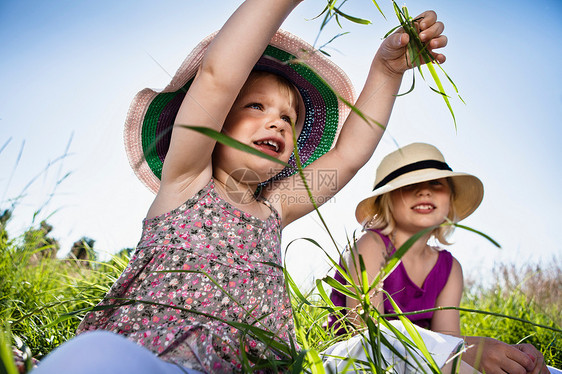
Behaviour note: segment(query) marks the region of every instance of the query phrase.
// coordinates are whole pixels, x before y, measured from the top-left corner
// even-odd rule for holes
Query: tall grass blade
[[[306,305],[312,305],[304,295],[303,295],[298,287],[290,275],[286,270],[287,269],[283,269],[285,275],[285,279],[288,286],[288,287],[298,299],[300,302]]]
[[[303,169],[298,150],[297,140],[296,133],[295,125],[292,121],[291,123],[293,138],[293,153],[295,160],[296,167],[300,178],[307,192],[310,201],[313,206],[314,210],[317,214],[330,238],[335,247],[337,248],[337,243],[334,238],[329,229],[323,217],[318,208],[318,206],[313,195],[309,186],[305,175]]]
[[[0,327],[0,374],[19,374],[15,364],[12,352],[11,345],[11,335],[9,326],[6,322],[5,326]]]
[[[354,23],[366,25],[371,24],[371,20],[370,22],[369,20],[360,18],[349,15],[339,10],[339,8],[335,8],[333,9],[336,14],[343,17],[348,20]]]
[[[454,223],[454,226],[457,227],[461,228],[468,231],[475,233],[483,237],[489,241],[495,246],[498,248],[501,248],[501,245],[496,241],[488,235],[478,230],[471,228],[467,226],[456,223]]]
[[[375,125],[384,130],[385,130],[385,126],[371,118],[367,117],[363,112],[354,105],[342,97],[338,95],[338,98],[356,114],[361,118],[370,126]]]
[[[398,317],[401,323],[402,323],[416,347],[420,350],[423,355],[425,359],[430,365],[434,372],[438,373],[440,372],[439,368],[428,350],[419,333],[411,321],[407,318],[401,314]],[[399,313],[401,313],[400,309],[389,293],[383,290],[383,291],[392,305],[393,309]]]

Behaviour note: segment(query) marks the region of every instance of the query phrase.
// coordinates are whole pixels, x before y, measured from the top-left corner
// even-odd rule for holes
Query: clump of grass
[[[465,294],[461,306],[467,308],[483,310],[519,318],[557,329],[562,329],[562,318],[561,314],[562,300],[562,268],[560,260],[555,258],[548,265],[530,264],[518,267],[512,264],[501,264],[496,266],[492,272],[496,276],[491,285],[485,286],[474,282]],[[562,367],[562,333],[541,328],[515,320],[485,315],[462,312],[461,317],[462,334],[480,336],[490,336],[510,344],[525,343],[530,343],[534,345],[543,353],[547,364],[557,367]]]
[[[108,263],[94,263],[90,266],[82,266],[76,260],[64,260],[48,257],[37,257],[38,252],[49,250],[48,246],[37,248],[24,240],[24,236],[0,242],[0,296],[0,325],[9,324],[12,334],[20,338],[24,344],[31,348],[34,357],[40,358],[65,341],[74,336],[79,319],[68,319],[59,323],[55,323],[61,315],[93,306],[105,293],[123,269],[126,263],[125,258],[116,257]],[[2,237],[8,237],[4,230]]]
[[[83,262],[56,259],[51,256],[37,256],[42,252],[50,252],[56,244],[47,237],[49,230],[31,228],[21,235],[11,239],[5,225],[12,215],[8,209],[0,216],[0,279],[0,324],[7,327],[23,345],[29,347],[32,355],[40,359],[60,344],[74,336],[81,315],[85,310],[94,308],[125,267],[128,259],[126,254],[115,256],[109,263],[89,262],[90,266],[82,266]],[[373,352],[380,350],[380,340],[376,339],[379,324],[384,324],[385,320],[369,302],[367,296],[378,283],[354,285],[349,278],[350,284],[346,289],[329,277],[317,281],[315,289],[303,294],[295,285],[290,276],[285,274],[292,297],[298,348],[294,343],[286,345],[272,338],[271,334],[256,327],[233,322],[234,326],[283,354],[281,360],[255,361],[257,357],[244,357],[244,366],[248,371],[270,367],[278,369],[288,368],[295,372],[324,373],[320,355],[322,351],[338,340],[349,338],[354,331],[337,338],[332,330],[325,328],[329,314],[336,311],[330,302],[324,285],[334,286],[363,302],[361,315],[367,326],[366,332],[371,338]],[[549,363],[559,367],[560,338],[556,342],[556,336],[535,328],[530,335],[527,324],[513,325],[512,321],[477,315],[467,314],[478,321],[499,321],[487,331],[476,332],[464,331],[470,335],[489,335],[508,342],[516,342],[523,338],[539,347]],[[521,310],[520,304],[530,305],[524,292],[525,287],[513,288],[523,272],[506,270],[497,274],[506,274],[501,291],[495,293],[500,312],[505,312],[503,305],[506,292],[512,295],[513,303],[508,303],[508,309]],[[557,288],[560,272],[558,268],[551,271],[541,271],[543,278],[523,277],[538,283],[529,284],[528,290],[547,284],[552,288]],[[549,324],[532,309],[516,316],[543,324]],[[375,353],[368,364],[380,371],[387,367]],[[558,300],[552,292],[541,298],[544,302],[552,301],[556,307]],[[493,307],[477,303],[472,307],[493,311]],[[395,265],[399,258],[392,258],[386,273]],[[498,335],[498,331],[510,331],[512,341],[509,336]],[[407,246],[396,251],[398,257],[407,251]],[[545,310],[553,305],[543,304]],[[523,302],[514,296],[525,297]],[[468,319],[463,312],[463,322]],[[481,324],[468,321],[469,325]],[[409,342],[417,347],[421,344]],[[484,298],[476,297],[475,302]],[[337,259],[332,263],[337,267]]]
[[[496,283],[503,286],[504,298],[510,294],[517,293],[524,295],[528,303],[532,303],[538,307],[558,325],[562,325],[562,316],[560,309],[562,305],[562,259],[554,257],[547,265],[536,264],[528,264],[524,266],[518,267],[512,264],[499,264],[494,271],[496,275]]]

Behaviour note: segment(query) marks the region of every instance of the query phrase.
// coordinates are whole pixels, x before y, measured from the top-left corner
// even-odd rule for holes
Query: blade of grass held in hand
[[[409,36],[410,40],[407,46],[410,60],[413,66],[417,68],[421,76],[425,80],[421,66],[425,65],[435,83],[437,88],[430,87],[432,91],[438,93],[443,99],[453,119],[456,131],[457,129],[457,124],[455,115],[451,103],[438,74],[434,66],[435,63],[445,75],[448,80],[457,94],[460,100],[464,103],[458,92],[457,88],[453,81],[434,57],[428,50],[426,45],[420,39],[415,23],[419,19],[413,19],[409,15],[408,9],[404,5],[401,9],[393,0],[394,9],[400,25]],[[416,84],[414,78],[412,86],[407,93],[411,92]],[[397,28],[394,28],[384,36],[388,36]],[[405,95],[401,93],[399,96]]]
[[[342,12],[342,11],[339,10],[339,8],[334,8],[335,13],[354,23],[366,25],[371,24],[371,21],[364,19],[352,16]]]

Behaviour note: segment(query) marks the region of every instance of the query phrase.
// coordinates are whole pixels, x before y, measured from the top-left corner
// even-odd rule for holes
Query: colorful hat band
[[[145,115],[141,131],[142,146],[146,161],[151,170],[158,179],[161,179],[162,168],[164,160],[169,148],[171,136],[171,132],[176,117],[187,91],[193,80],[193,77],[179,90],[175,92],[166,92],[158,94],[150,104]]]
[[[255,66],[255,70],[266,71],[279,75],[293,83],[299,91],[304,103],[304,125],[297,141],[301,163],[305,167],[324,154],[331,148],[337,133],[339,119],[338,98],[330,87],[311,68],[300,62],[291,54],[270,45],[265,51],[263,56]],[[148,166],[157,178],[161,179],[163,162],[169,147],[172,127],[184,97],[193,79],[192,77],[185,85],[175,92],[163,92],[156,95],[147,109],[142,125],[141,134],[142,148]],[[288,162],[293,168],[286,168],[273,178],[278,179],[294,174],[296,162],[293,154]]]
[[[452,171],[452,170],[447,163],[435,160],[424,160],[420,161],[406,165],[395,170],[389,174],[378,183],[377,183],[373,189],[373,191],[385,185],[400,176],[410,172],[425,169],[432,169],[445,170]]]

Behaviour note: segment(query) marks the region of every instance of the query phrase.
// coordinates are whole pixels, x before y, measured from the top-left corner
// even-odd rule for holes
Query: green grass
[[[92,263],[90,267],[74,260],[64,260],[53,258],[42,258],[41,253],[50,250],[49,246],[38,247],[21,237],[9,239],[6,232],[2,229],[0,247],[0,324],[4,326],[8,324],[13,335],[20,338],[31,350],[34,357],[40,358],[65,341],[73,337],[79,320],[74,318],[54,324],[62,315],[89,307],[97,303],[122,271],[126,262],[123,258],[115,257],[110,263]]]
[[[508,264],[502,264],[496,267],[492,273],[497,275],[491,285],[485,286],[473,283],[465,294],[461,306],[466,308],[483,310],[506,315],[557,329],[562,328],[562,265],[559,259],[554,259],[547,265],[529,265],[518,267]],[[484,336],[490,336],[510,344],[523,343],[530,343],[536,346],[544,355],[546,363],[557,368],[562,367],[562,333],[524,323],[517,320],[466,312],[461,312],[462,332],[467,335]]]
[[[124,268],[127,259],[125,254],[115,257],[107,263],[91,262],[88,266],[76,261],[40,257],[39,252],[49,250],[48,246],[36,248],[36,242],[27,242],[24,235],[11,239],[3,228],[0,235],[0,325],[9,327],[11,333],[29,347],[33,356],[39,359],[63,342],[73,337],[81,314],[68,318],[61,318],[71,313],[95,306]],[[562,302],[560,290],[561,275],[559,263],[552,261],[549,268],[537,266],[521,269],[504,265],[495,272],[499,276],[492,285],[486,287],[473,283],[465,294],[461,307],[509,315],[560,330],[560,306]],[[548,364],[558,367],[562,366],[562,333],[505,318],[478,313],[461,312],[462,332],[468,335],[490,336],[509,343],[527,342],[535,345],[543,354]],[[300,290],[292,289],[298,343],[303,348],[311,347],[309,360],[313,361],[316,354],[334,342],[334,335],[324,327],[327,320],[328,308],[317,289],[299,295]]]

